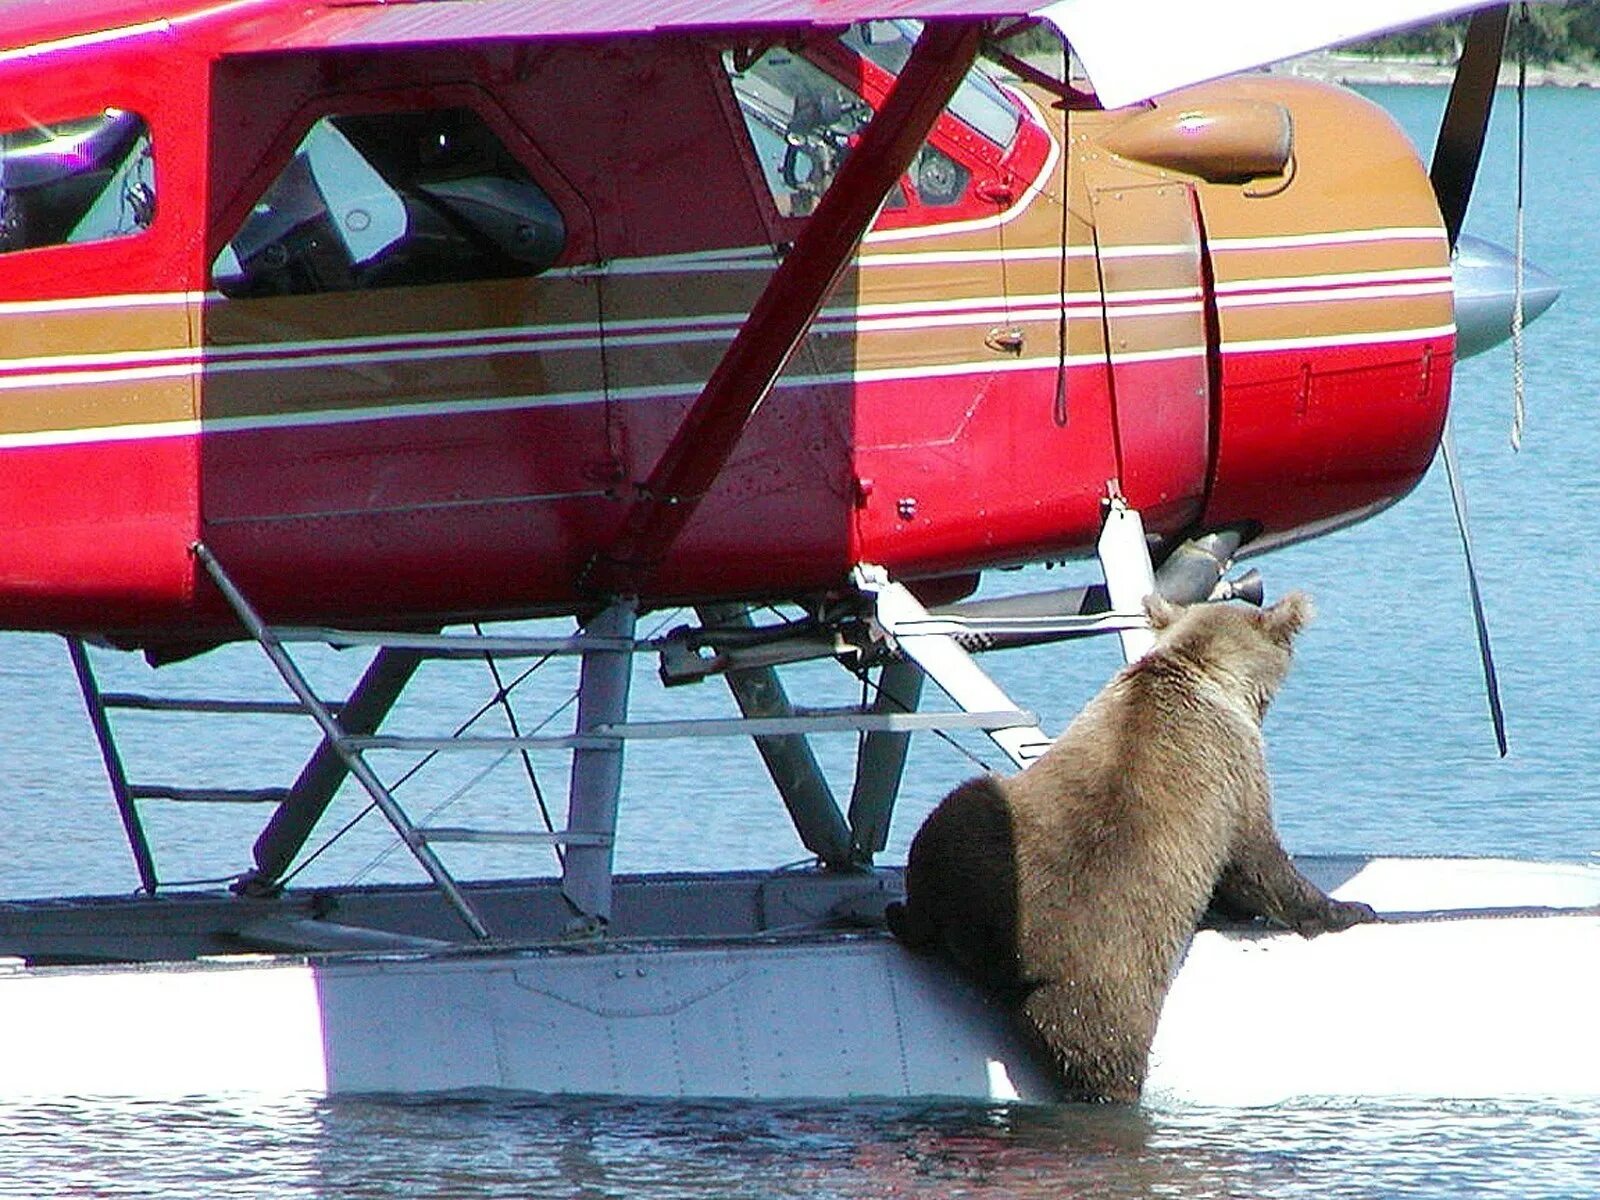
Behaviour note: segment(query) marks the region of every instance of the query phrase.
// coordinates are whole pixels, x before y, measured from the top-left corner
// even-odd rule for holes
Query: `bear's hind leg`
[[[932,953],[940,947],[939,931],[922,910],[909,902],[892,901],[886,906],[884,914],[887,927],[894,937],[909,949],[919,953]]]
[[[1018,987],[1016,856],[1009,808],[1000,780],[987,776],[967,781],[942,800],[917,833],[910,848],[905,877],[906,903],[885,910],[889,928],[908,948],[921,952],[939,951],[982,985],[1004,990]]]
[[[1094,1103],[1136,1103],[1141,1097],[1158,1011],[1128,995],[1111,1002],[1089,989],[1054,980],[1036,985],[1022,1004],[1022,1013],[1031,1031],[1054,1066],[1070,1099]]]

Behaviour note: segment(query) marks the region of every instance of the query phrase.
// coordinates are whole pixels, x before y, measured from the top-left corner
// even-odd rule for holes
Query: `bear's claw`
[[[1294,929],[1304,937],[1311,938],[1325,932],[1338,932],[1358,924],[1380,922],[1384,919],[1369,905],[1360,902],[1329,900],[1325,911],[1306,917],[1295,923]]]

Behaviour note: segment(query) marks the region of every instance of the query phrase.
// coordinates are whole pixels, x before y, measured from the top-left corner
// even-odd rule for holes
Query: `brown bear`
[[[886,913],[893,933],[912,950],[942,952],[979,982],[1009,997],[1058,1070],[1068,1095],[1081,1100],[1131,1102],[1140,1096],[1165,991],[1209,902],[1229,917],[1263,917],[1309,936],[1378,918],[1365,904],[1333,901],[1296,870],[1275,835],[1261,730],[1262,716],[1291,664],[1291,642],[1313,613],[1309,598],[1296,591],[1264,611],[1226,602],[1179,607],[1152,595],[1144,604],[1158,639],[1152,652],[1121,670],[1042,756],[1014,777],[969,780],[941,801],[912,841],[906,873],[907,900]]]

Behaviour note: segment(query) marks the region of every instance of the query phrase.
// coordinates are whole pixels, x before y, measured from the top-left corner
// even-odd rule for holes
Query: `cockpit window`
[[[229,297],[301,294],[536,275],[554,265],[564,249],[567,233],[560,211],[474,111],[457,109],[332,116],[315,122],[290,160],[213,263],[213,283]]]
[[[786,47],[774,46],[749,62],[739,51],[724,51],[723,59],[759,161],[780,215],[794,217],[810,215],[848,153],[850,141],[873,115],[870,104],[810,61]]]
[[[1009,147],[1017,132],[1021,118],[1016,106],[981,68],[974,68],[965,78],[950,101],[947,109],[965,124],[1001,148]],[[849,28],[839,39],[847,47],[895,76],[902,69],[920,32],[920,23],[912,20],[881,20],[860,23]]]
[[[150,135],[145,121],[134,113],[114,107],[91,116],[0,133],[0,253],[49,246],[84,243],[135,234],[149,227],[155,214],[155,184]]]
[[[870,88],[846,83],[787,45],[772,45],[723,51],[722,60],[764,176],[780,216],[803,217],[813,212],[873,112]],[[891,211],[911,203],[927,208],[952,208],[972,202],[970,163],[963,163],[930,140],[919,149],[898,189],[892,191],[884,207]],[[1015,140],[1023,118],[1013,100],[979,68],[968,73],[948,107],[949,113],[1002,153]],[[920,24],[912,21],[875,21],[853,25],[839,41],[852,56],[867,59],[892,76],[903,67],[920,32]]]
[[[736,51],[726,51],[722,57],[769,189],[781,216],[798,217],[811,214],[849,152],[852,141],[874,113],[866,99],[805,58],[785,47],[772,47],[748,62]],[[969,170],[933,145],[925,144],[916,154],[907,177],[885,203],[889,210],[906,207],[908,183],[924,206],[945,207],[961,202],[971,178]]]

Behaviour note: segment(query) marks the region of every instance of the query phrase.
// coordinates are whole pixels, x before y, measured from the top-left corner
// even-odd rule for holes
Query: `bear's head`
[[[1176,605],[1155,594],[1145,598],[1144,606],[1157,637],[1157,650],[1186,660],[1235,692],[1261,716],[1290,669],[1292,641],[1315,614],[1308,595],[1294,590],[1269,607],[1260,608],[1233,602],[1203,603],[1186,606]]]

